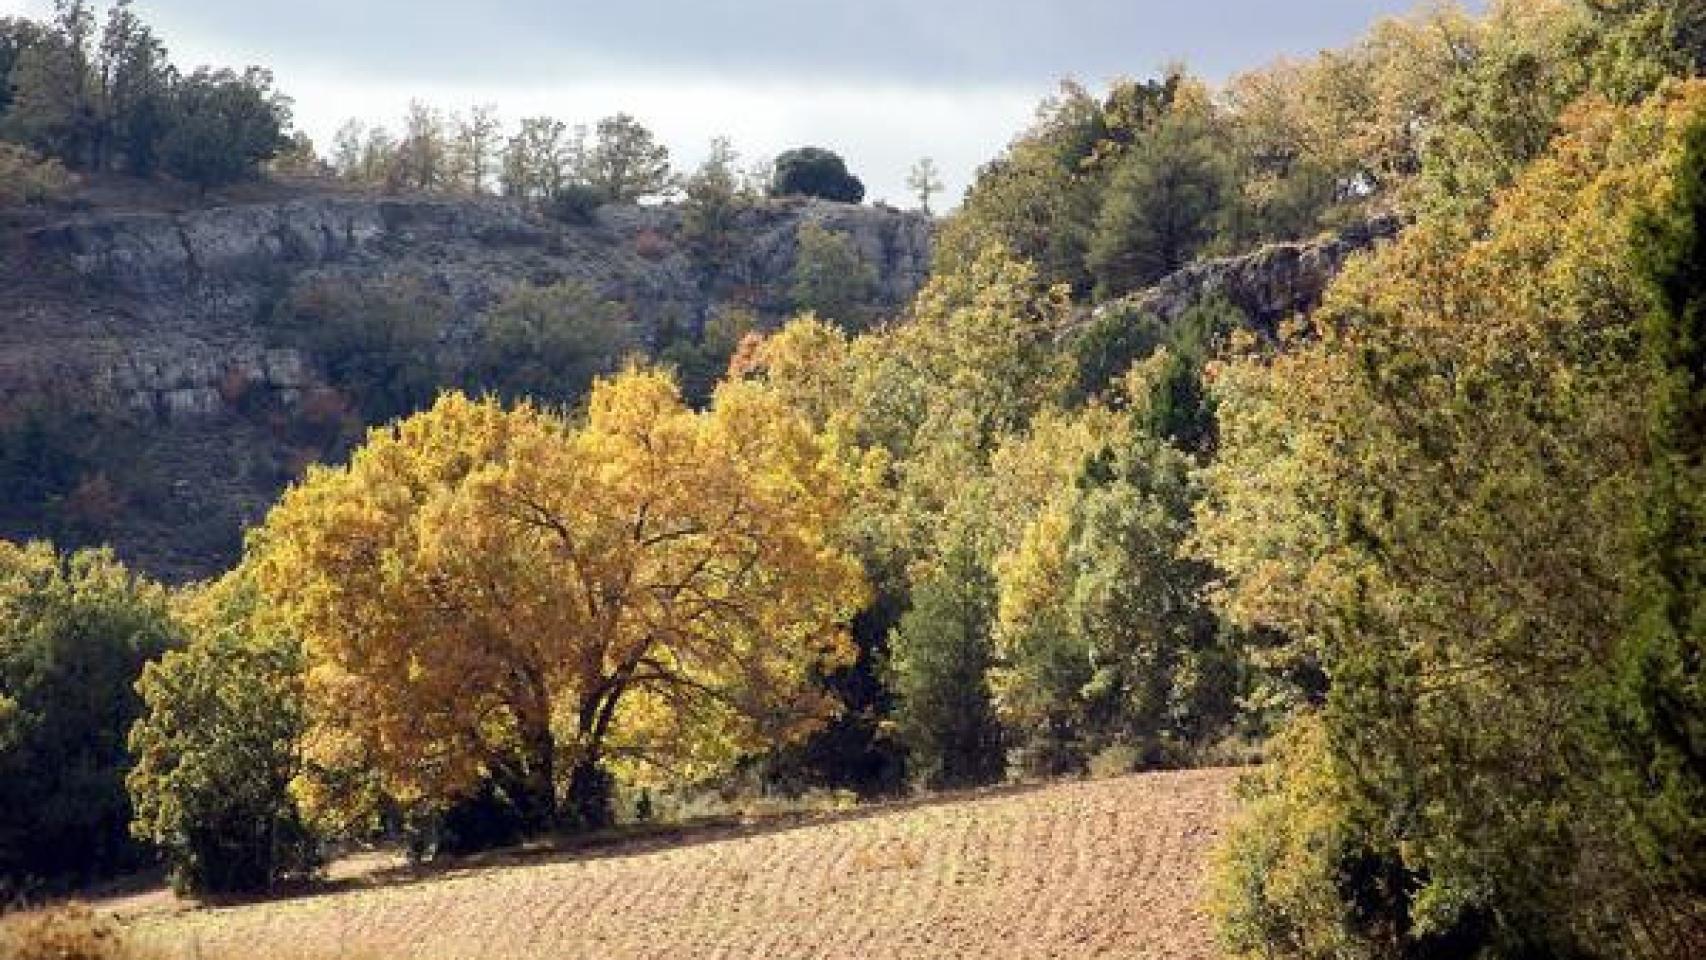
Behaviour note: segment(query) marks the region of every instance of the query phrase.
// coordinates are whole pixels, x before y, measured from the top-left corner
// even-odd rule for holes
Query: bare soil
[[[1200,906],[1206,857],[1231,807],[1235,770],[1205,770],[992,791],[791,820],[753,823],[567,851],[524,851],[415,874],[369,856],[341,864],[327,890],[287,899],[223,907],[191,907],[158,892],[107,904],[143,942],[166,948],[170,956],[311,956],[433,960],[592,958],[1216,958],[1212,932]]]

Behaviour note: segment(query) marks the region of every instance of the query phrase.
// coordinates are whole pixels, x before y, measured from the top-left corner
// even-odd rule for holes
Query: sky
[[[1097,88],[1118,77],[1149,77],[1177,61],[1215,82],[1283,55],[1300,56],[1343,45],[1379,16],[1411,9],[1417,0],[862,0],[485,0],[136,0],[134,6],[162,37],[179,67],[262,64],[295,101],[295,121],[324,149],[349,117],[396,126],[411,98],[452,111],[490,102],[506,122],[544,113],[578,124],[624,110],[655,131],[680,168],[691,168],[714,136],[728,136],[748,163],[805,143],[834,149],[866,181],[869,197],[911,206],[905,173],[920,156],[936,160],[952,203],[983,164],[1027,125],[1040,101],[1068,76]],[[0,14],[46,15],[52,0],[0,0]]]

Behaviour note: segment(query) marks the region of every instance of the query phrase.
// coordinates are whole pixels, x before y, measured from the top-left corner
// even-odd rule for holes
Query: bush
[[[26,147],[0,141],[0,208],[54,200],[64,195],[74,183],[74,179],[59,161],[42,157]]]
[[[16,913],[0,918],[0,955],[11,960],[139,960],[140,955],[134,950],[115,923],[99,916],[88,905],[72,903],[46,909]]]
[[[582,226],[591,225],[595,222],[598,209],[610,201],[608,195],[601,189],[587,184],[570,184],[561,188],[550,198],[545,207],[546,215],[562,223]]]
[[[770,191],[772,197],[800,196],[856,204],[863,200],[866,191],[861,180],[849,172],[843,159],[831,151],[816,147],[802,147],[782,153],[776,160]]]

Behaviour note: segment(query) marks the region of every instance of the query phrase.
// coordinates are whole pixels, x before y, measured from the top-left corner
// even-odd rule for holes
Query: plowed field
[[[339,957],[453,960],[560,958],[939,958],[1215,957],[1212,936],[1199,906],[1205,857],[1231,805],[1232,771],[1194,771],[1029,788],[862,810],[786,827],[770,826],[571,854],[554,854],[536,861],[460,869],[425,878],[363,885],[339,892],[218,909],[150,907],[128,921],[140,937],[184,955],[266,956],[270,949]]]

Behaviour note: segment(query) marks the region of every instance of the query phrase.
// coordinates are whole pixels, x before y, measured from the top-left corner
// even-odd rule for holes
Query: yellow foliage
[[[430,411],[374,433],[346,468],[318,468],[280,503],[255,541],[262,588],[289,613],[308,645],[314,724],[309,754],[334,770],[359,761],[372,765],[393,797],[429,802],[459,795],[496,771],[516,771],[544,791],[558,759],[579,766],[617,761],[633,776],[694,776],[773,740],[801,736],[830,711],[810,677],[852,658],[842,627],[865,597],[858,566],[829,538],[846,503],[847,481],[814,432],[780,401],[749,384],[724,385],[705,414],[689,410],[667,374],[632,369],[593,388],[584,425],[576,428],[545,412],[446,394]],[[310,802],[335,801],[309,789]]]

